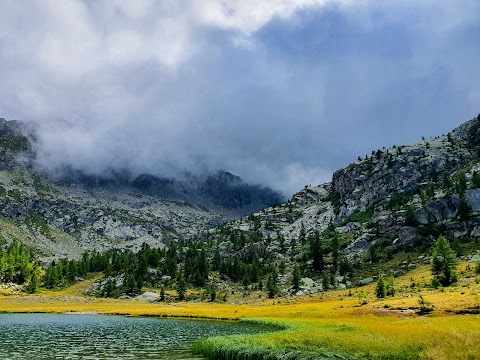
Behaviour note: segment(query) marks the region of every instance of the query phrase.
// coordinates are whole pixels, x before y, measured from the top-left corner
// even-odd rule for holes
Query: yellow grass
[[[355,355],[362,358],[480,359],[479,345],[480,337],[480,318],[478,314],[457,315],[462,312],[473,312],[479,309],[480,289],[472,272],[465,271],[461,282],[456,286],[440,291],[424,287],[430,278],[428,267],[421,267],[396,280],[401,292],[396,297],[378,301],[373,296],[374,284],[349,291],[335,291],[298,298],[276,300],[266,299],[251,301],[241,304],[199,302],[195,303],[184,302],[180,303],[152,304],[127,300],[92,298],[81,295],[90,285],[93,279],[78,284],[65,290],[55,291],[44,291],[34,296],[18,294],[0,297],[0,312],[95,312],[103,314],[119,314],[143,316],[167,316],[224,319],[255,318],[278,322],[286,326],[286,330],[261,335],[243,337],[242,342],[266,348],[311,351],[325,350],[349,356]],[[418,308],[418,293],[434,305],[434,312],[426,316],[419,316],[412,309]],[[412,279],[417,284],[415,288],[411,288]],[[467,264],[462,264],[462,272]]]

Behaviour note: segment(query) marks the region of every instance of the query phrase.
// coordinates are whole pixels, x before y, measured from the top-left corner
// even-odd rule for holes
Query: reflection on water
[[[188,352],[187,348],[193,341],[211,336],[247,333],[256,333],[266,330],[261,328],[248,325],[222,322],[191,321],[92,315],[19,314],[0,314],[0,359],[133,359],[201,359]]]

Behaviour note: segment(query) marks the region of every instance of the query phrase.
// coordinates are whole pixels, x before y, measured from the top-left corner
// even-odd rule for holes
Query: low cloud
[[[476,81],[480,74],[477,61],[480,56],[479,36],[480,4],[476,1],[391,1],[380,4],[374,0],[222,1],[58,1],[4,1],[0,5],[0,116],[34,122],[39,128],[39,163],[52,169],[68,166],[98,174],[110,169],[126,169],[169,177],[187,171],[227,170],[250,181],[264,183],[289,194],[306,185],[329,180],[332,171],[377,148],[405,143],[447,131],[477,114],[480,95]]]

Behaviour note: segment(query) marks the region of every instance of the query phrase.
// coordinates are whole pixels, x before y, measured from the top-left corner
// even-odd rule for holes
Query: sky
[[[480,113],[480,1],[476,0],[176,0],[41,0],[1,0],[0,5],[0,117],[23,120],[38,127],[38,164],[54,171],[68,166],[94,174],[101,174],[113,169],[171,177],[187,172],[204,173],[220,170],[232,172],[250,182],[265,184],[288,195],[307,185],[329,181],[334,171],[379,148],[408,143],[447,132]]]

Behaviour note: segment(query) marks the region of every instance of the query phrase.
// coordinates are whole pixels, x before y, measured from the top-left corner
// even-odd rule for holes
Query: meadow
[[[463,261],[459,269],[461,276],[459,283],[448,288],[432,289],[428,286],[431,276],[428,266],[421,266],[396,279],[398,293],[393,297],[379,300],[374,295],[375,284],[341,291],[331,291],[299,297],[268,299],[260,293],[245,299],[230,299],[226,302],[186,302],[148,303],[124,299],[95,298],[82,295],[94,279],[88,280],[62,290],[42,290],[36,295],[0,293],[0,312],[13,312],[94,313],[145,316],[221,319],[248,321],[274,326],[279,330],[266,334],[212,338],[201,341],[193,345],[193,350],[212,359],[318,359],[326,358],[371,359],[475,359],[480,358],[478,343],[480,339],[480,282],[471,265]],[[421,312],[420,293],[424,299],[423,306],[429,311]]]

